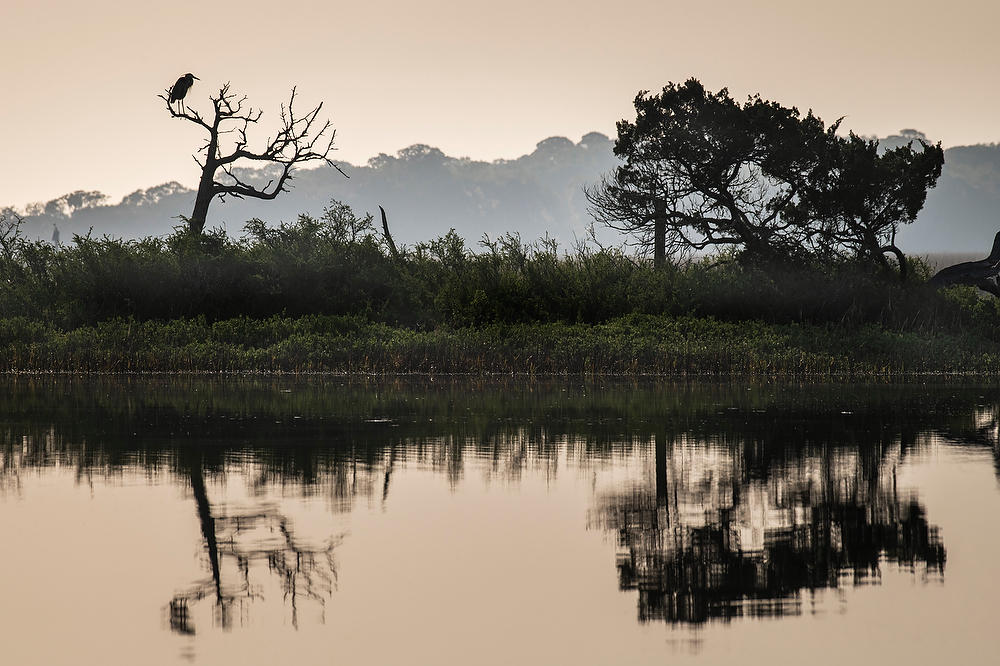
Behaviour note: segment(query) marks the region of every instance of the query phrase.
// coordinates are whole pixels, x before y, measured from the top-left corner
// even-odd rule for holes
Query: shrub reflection
[[[902,453],[899,444],[873,458],[853,447],[802,451],[763,470],[754,470],[746,464],[756,443],[746,442],[725,446],[660,435],[655,440],[655,468],[649,483],[632,485],[599,497],[594,522],[616,534],[619,550],[617,565],[621,590],[638,590],[638,619],[698,623],[713,619],[797,614],[803,612],[803,592],[877,581],[884,563],[908,567],[925,576],[943,576],[946,553],[936,527],[928,524],[924,509],[915,496],[900,496],[894,477]]]
[[[590,470],[615,469],[646,461],[641,479],[612,488],[596,488],[590,515],[592,527],[610,531],[620,545],[616,571],[622,588],[638,595],[639,619],[699,623],[714,619],[809,612],[813,591],[878,582],[886,567],[911,569],[919,577],[943,577],[946,560],[945,544],[917,496],[898,489],[895,472],[932,437],[964,447],[990,450],[999,462],[1000,389],[978,385],[805,385],[789,383],[609,382],[451,379],[239,378],[85,378],[16,377],[4,379],[0,399],[0,494],[17,495],[26,472],[69,466],[83,484],[96,474],[112,480],[128,472],[164,477],[191,493],[204,577],[181,582],[173,598],[163,600],[170,628],[182,634],[202,629],[207,612],[221,629],[234,626],[269,599],[297,626],[307,607],[321,617],[339,574],[334,556],[343,537],[337,530],[307,539],[280,502],[267,499],[272,490],[293,497],[323,496],[333,512],[350,511],[358,499],[385,505],[397,477],[413,467],[430,470],[458,486],[472,465],[488,476],[516,483],[526,469],[554,478],[563,465]],[[210,489],[238,478],[252,491],[248,501],[222,503]]]

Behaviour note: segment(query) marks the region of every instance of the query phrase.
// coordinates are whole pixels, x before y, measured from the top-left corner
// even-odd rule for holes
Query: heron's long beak
[[[200,78],[196,76],[192,75],[192,78],[198,80],[200,80]]]

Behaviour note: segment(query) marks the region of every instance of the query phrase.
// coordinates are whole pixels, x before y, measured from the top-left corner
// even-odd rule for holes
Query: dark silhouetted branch
[[[379,207],[381,214],[383,232],[385,240],[394,259],[399,261],[400,257],[399,253],[392,237],[388,226],[386,213],[383,207],[380,205]]]
[[[216,197],[252,198],[270,200],[288,191],[295,167],[313,161],[322,161],[347,177],[343,170],[328,157],[333,150],[336,132],[329,120],[321,121],[319,116],[324,104],[319,104],[302,116],[296,115],[294,104],[298,90],[293,87],[287,105],[283,104],[280,111],[280,126],[274,137],[267,139],[262,150],[250,150],[247,130],[262,119],[262,111],[246,104],[246,96],[239,97],[231,91],[228,81],[210,98],[213,108],[211,121],[187,107],[176,109],[170,102],[169,91],[160,95],[172,117],[181,118],[198,125],[208,132],[208,139],[199,151],[204,160],[195,159],[202,171],[193,213],[188,220],[189,230],[199,234],[204,228],[210,203]],[[235,169],[239,161],[270,163],[280,165],[280,172],[263,186],[249,182]],[[222,151],[221,138],[232,135],[232,149],[228,152]],[[221,182],[217,177],[219,170],[226,176]]]
[[[931,278],[929,282],[933,286],[942,287],[959,284],[970,285],[1000,297],[1000,252],[1000,231],[995,236],[991,254],[983,260],[959,263],[942,269]]]

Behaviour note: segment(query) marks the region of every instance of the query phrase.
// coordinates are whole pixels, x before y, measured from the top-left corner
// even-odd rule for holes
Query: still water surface
[[[427,380],[108,378],[0,378],[0,664],[334,664],[530,664],[997,663],[1000,544],[1000,386],[969,383],[916,383],[889,385]]]

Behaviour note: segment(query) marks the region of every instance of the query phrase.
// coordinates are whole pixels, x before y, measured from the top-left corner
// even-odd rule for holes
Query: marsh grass
[[[0,321],[0,369],[11,371],[156,372],[271,372],[543,374],[798,375],[879,375],[909,373],[962,372],[993,373],[1000,369],[996,345],[984,340],[946,334],[893,333],[874,326],[851,329],[795,323],[725,322],[710,318],[633,315],[598,324],[536,323],[419,331],[363,321],[359,318],[311,315],[297,318],[273,317],[262,320],[242,318],[209,322],[204,318],[141,322],[134,319],[114,319],[65,331],[19,317]]]

